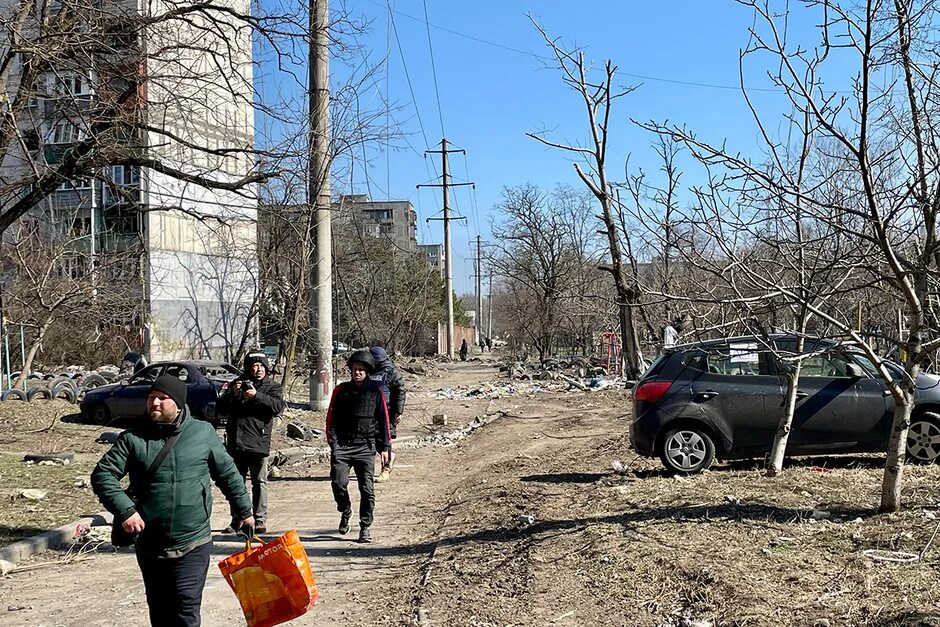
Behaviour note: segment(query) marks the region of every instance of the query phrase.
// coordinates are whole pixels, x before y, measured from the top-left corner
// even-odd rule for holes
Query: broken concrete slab
[[[17,564],[33,555],[70,543],[79,533],[84,533],[88,527],[104,525],[110,525],[110,514],[103,513],[83,518],[76,521],[52,530],[6,546],[0,549],[0,560],[6,561]]]

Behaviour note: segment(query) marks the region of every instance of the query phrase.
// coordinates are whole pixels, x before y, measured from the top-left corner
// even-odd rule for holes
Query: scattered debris
[[[517,519],[520,524],[525,525],[532,525],[535,521],[535,517],[531,515],[520,515]]]
[[[24,455],[23,460],[27,462],[32,462],[36,463],[40,462],[49,461],[57,463],[67,464],[74,460],[75,453],[71,451],[49,454],[28,454]]]
[[[47,495],[47,491],[38,489],[24,489],[19,492],[19,496],[28,500],[38,501],[42,499]]]
[[[320,430],[314,429],[299,421],[291,421],[286,428],[286,433],[288,437],[299,440],[306,441],[321,439],[324,433]]]
[[[17,566],[13,563],[5,560],[0,560],[0,576],[5,576],[14,570]]]
[[[432,418],[432,424],[438,426],[446,426],[448,423],[448,418],[447,414],[435,414]]]
[[[118,432],[108,431],[100,434],[95,441],[96,443],[107,444],[114,444],[120,434]]]

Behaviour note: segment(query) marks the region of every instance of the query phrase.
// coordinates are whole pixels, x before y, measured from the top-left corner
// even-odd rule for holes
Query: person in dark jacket
[[[252,352],[245,356],[242,376],[232,382],[218,402],[218,412],[228,416],[226,428],[226,446],[243,478],[250,475],[254,516],[258,533],[266,533],[268,460],[271,438],[275,417],[281,414],[285,407],[281,386],[274,379],[267,357],[261,352]],[[231,527],[226,530],[231,532],[235,529]]]
[[[359,521],[359,542],[367,543],[372,541],[371,530],[375,501],[373,477],[375,455],[379,452],[383,465],[387,464],[391,448],[388,414],[383,394],[378,384],[367,377],[375,370],[375,364],[370,351],[358,350],[353,353],[347,362],[351,373],[351,379],[334,387],[326,419],[327,438],[331,449],[331,485],[334,498],[341,516],[338,530],[340,534],[348,533],[352,510],[348,487],[350,466],[355,472],[360,494]]]
[[[90,477],[94,493],[127,533],[136,535],[135,550],[145,586],[151,624],[158,626],[200,626],[200,609],[212,545],[210,523],[212,500],[210,477],[214,479],[229,503],[232,517],[241,526],[254,526],[250,503],[244,482],[212,426],[191,416],[186,404],[186,384],[175,376],[163,375],[153,383],[147,401],[149,420],[122,433],[96,466]],[[160,464],[150,473],[150,466],[168,440],[175,435],[176,439]],[[129,474],[130,488],[127,492],[122,488],[121,479]]]
[[[459,351],[459,356],[461,361],[466,361],[468,357],[468,353],[469,351],[467,341],[466,339],[463,339]]]
[[[368,377],[380,385],[389,414],[390,426],[390,437],[393,441],[397,436],[397,427],[401,422],[404,411],[406,392],[403,379],[398,369],[391,361],[385,349],[379,346],[369,349],[375,364],[375,371]],[[397,455],[392,451],[389,455],[388,463],[383,465],[380,472],[375,478],[375,482],[385,482],[389,480]]]

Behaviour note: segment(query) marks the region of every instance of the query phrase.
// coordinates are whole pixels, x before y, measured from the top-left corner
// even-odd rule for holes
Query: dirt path
[[[466,468],[454,464],[458,448],[428,447],[401,451],[393,481],[377,486],[376,543],[364,546],[354,542],[357,530],[356,521],[347,537],[336,534],[337,514],[331,497],[327,464],[289,467],[282,478],[270,482],[271,532],[296,528],[307,549],[322,594],[314,613],[297,623],[382,624],[387,618],[359,599],[371,599],[375,590],[409,589],[420,578],[432,551],[442,516],[456,487],[466,481]],[[0,582],[0,609],[21,608],[5,612],[4,625],[148,625],[142,584],[132,551],[93,553],[75,563],[51,565],[16,573]],[[519,399],[440,399],[427,397],[427,390],[496,380],[498,370],[490,363],[473,362],[456,366],[439,378],[422,380],[421,388],[412,392],[407,416],[419,425],[430,424],[433,413],[448,413],[453,428],[488,412],[517,407]],[[203,606],[203,621],[207,626],[238,624],[242,620],[237,601],[214,566],[210,568]],[[214,553],[219,559],[240,549],[241,545],[231,537],[216,533]],[[213,527],[220,530],[227,522],[224,503],[216,498]],[[423,429],[411,429],[410,433],[420,435]]]
[[[911,467],[905,470],[905,510],[887,517],[875,514],[883,457],[812,458],[789,463],[786,472],[775,480],[761,476],[757,463],[721,464],[711,472],[683,479],[664,475],[657,460],[639,459],[627,449],[627,391],[610,389],[591,393],[516,393],[499,397],[435,398],[427,391],[498,379],[491,364],[473,362],[452,366],[443,378],[422,380],[408,402],[412,434],[427,433],[432,413],[447,412],[459,426],[478,416],[501,416],[452,446],[403,449],[392,483],[379,486],[374,545],[361,546],[336,535],[337,514],[331,500],[326,464],[293,467],[271,486],[272,526],[300,531],[323,594],[317,608],[291,624],[468,626],[549,625],[634,625],[654,627],[716,627],[720,625],[940,625],[940,545],[928,546],[940,519],[940,467]],[[95,554],[86,561],[13,574],[0,581],[0,621],[5,625],[147,625],[142,588],[132,553]],[[212,567],[202,612],[206,626],[243,624],[236,600]],[[873,561],[867,549],[923,554],[923,559],[905,564]],[[219,536],[215,551],[220,556],[239,550],[238,544]],[[611,460],[621,460],[629,469],[622,475],[611,472]]]

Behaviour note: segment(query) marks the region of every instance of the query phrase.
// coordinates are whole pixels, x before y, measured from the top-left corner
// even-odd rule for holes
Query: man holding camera
[[[243,479],[250,474],[256,533],[266,533],[268,456],[270,452],[270,443],[275,417],[282,413],[286,405],[280,384],[275,382],[267,357],[261,352],[251,352],[245,357],[243,375],[231,383],[218,402],[218,413],[227,415],[226,438],[226,447]]]

